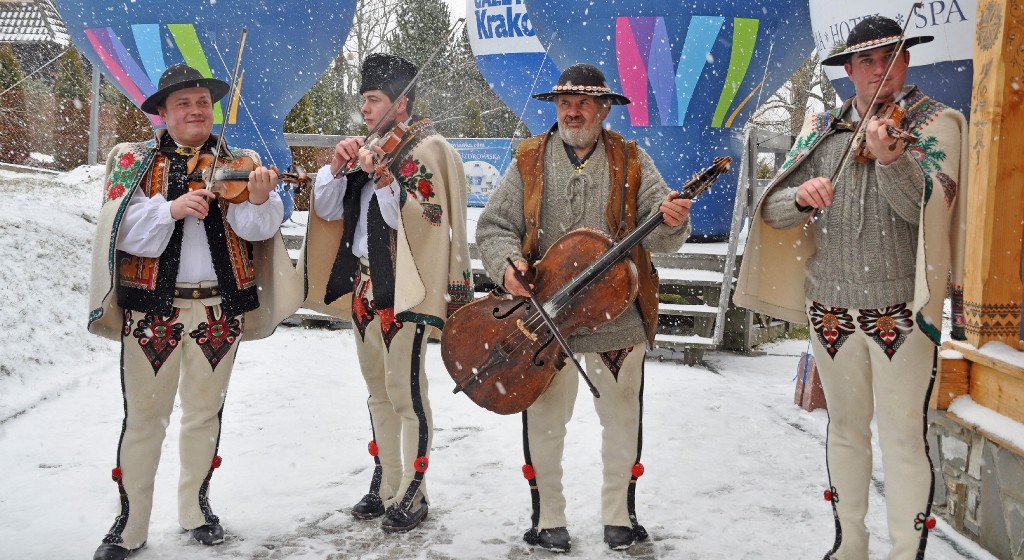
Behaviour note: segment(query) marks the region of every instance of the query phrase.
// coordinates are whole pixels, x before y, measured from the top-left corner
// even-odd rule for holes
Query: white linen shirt
[[[383,217],[388,226],[397,231],[400,221],[400,186],[394,178],[390,186],[375,188],[372,180],[367,181],[360,194],[360,210],[353,241],[352,252],[357,257],[365,259],[368,255],[367,216],[371,197],[376,196]],[[344,212],[343,201],[347,188],[347,176],[334,177],[328,164],[318,170],[314,187],[314,211],[324,220],[331,221],[342,219]]]
[[[130,254],[142,257],[160,257],[165,250],[173,233],[176,221],[171,217],[170,204],[160,193],[148,198],[141,189],[137,189],[128,205],[118,231],[117,248]],[[240,238],[252,242],[269,239],[277,233],[284,216],[283,202],[277,192],[272,191],[268,200],[259,206],[246,201],[239,204],[228,204],[227,221]],[[204,225],[198,218],[187,216],[184,220],[180,263],[176,283],[216,282],[217,278]]]

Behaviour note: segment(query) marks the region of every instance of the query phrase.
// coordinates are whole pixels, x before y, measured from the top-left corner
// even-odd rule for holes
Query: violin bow
[[[576,358],[570,347],[558,328],[543,306],[537,299],[535,293],[529,287],[529,283],[523,274],[515,265],[511,258],[506,258],[506,260],[511,267],[517,279],[523,287],[529,294],[529,298],[532,304],[537,311],[559,345],[572,361],[589,388],[595,398],[600,398],[599,391],[590,379],[581,365]]]
[[[449,40],[461,24],[465,25],[465,18],[459,18],[452,26],[447,33],[444,41],[435,48],[428,58],[419,68],[416,73],[410,81],[394,100],[381,118],[367,134],[363,139],[364,144],[387,123],[389,123],[397,110],[397,104],[399,100],[403,98],[418,81],[421,75],[427,67],[441,51],[449,44]],[[357,170],[358,168],[349,169],[351,161],[343,165],[333,177],[337,178]]]
[[[447,33],[444,41],[435,48],[428,58],[419,68],[414,76],[396,98],[389,108],[382,117],[368,133],[364,138],[364,143],[386,123],[390,121],[397,109],[397,102],[404,97],[415,86],[424,70],[428,67],[442,50],[449,45],[449,41],[460,25],[465,25],[465,18],[459,18],[452,26]]]
[[[866,131],[866,124],[876,111],[875,106],[881,90],[889,76],[898,56],[905,51],[906,33],[912,18],[916,10],[923,7],[923,2],[914,1],[902,30],[898,41],[882,77],[868,107],[868,113],[859,120],[835,170],[830,178],[833,188],[836,182],[848,166],[855,147],[863,137]],[[824,210],[820,208],[815,208],[808,221],[808,225],[817,222]]]
[[[238,81],[242,58],[247,35],[247,27],[243,27],[228,94],[224,97],[230,102],[238,92],[235,91],[238,86]],[[224,143],[224,136],[229,118],[225,113],[216,145],[214,151],[213,160],[210,173],[206,180],[206,189],[212,192],[214,180],[215,172]]]

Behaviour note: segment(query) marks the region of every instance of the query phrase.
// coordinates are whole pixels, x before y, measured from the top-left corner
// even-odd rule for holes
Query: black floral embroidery
[[[882,348],[887,357],[891,360],[898,349],[913,330],[913,324],[912,313],[905,304],[878,309],[863,309],[859,310],[858,322],[862,331]]]
[[[847,339],[855,330],[853,319],[847,308],[828,307],[818,302],[812,302],[808,312],[812,328],[815,332],[824,348],[833,359],[840,348]]]

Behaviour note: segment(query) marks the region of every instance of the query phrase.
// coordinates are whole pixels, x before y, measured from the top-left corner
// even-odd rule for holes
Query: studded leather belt
[[[220,295],[219,288],[215,286],[206,288],[199,287],[195,288],[180,288],[176,287],[174,290],[174,296],[175,298],[200,300],[215,297]]]

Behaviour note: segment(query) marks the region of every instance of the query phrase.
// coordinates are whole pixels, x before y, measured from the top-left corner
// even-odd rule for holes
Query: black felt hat
[[[837,44],[832,54],[822,60],[821,64],[825,66],[842,66],[848,62],[852,54],[898,43],[902,32],[900,25],[892,19],[877,15],[873,15],[865,18],[856,24],[849,34],[845,44]],[[932,41],[934,36],[926,36],[906,37],[904,43],[904,50],[915,45]]]
[[[370,90],[381,90],[388,96],[391,101],[395,101],[405,88],[417,74],[417,67],[410,62],[393,54],[375,53],[368,56],[364,61],[361,68],[361,82],[359,90],[360,94]],[[415,96],[415,85],[405,94],[411,103]]]
[[[159,114],[157,108],[166,98],[170,94],[178,90],[195,87],[203,87],[209,89],[213,103],[218,101],[226,95],[230,88],[229,84],[219,79],[205,77],[196,69],[185,64],[176,64],[167,68],[160,77],[157,91],[145,99],[140,107],[146,113],[155,115]]]
[[[586,95],[609,98],[614,105],[625,105],[632,102],[628,98],[611,90],[602,72],[596,67],[589,64],[579,63],[568,67],[560,76],[557,84],[551,92],[535,94],[531,97],[543,101],[554,101],[557,95]]]

